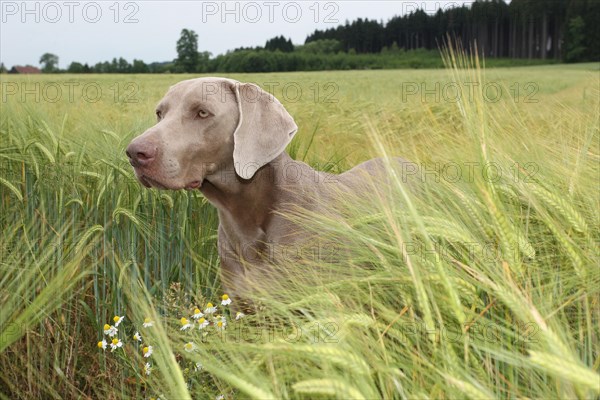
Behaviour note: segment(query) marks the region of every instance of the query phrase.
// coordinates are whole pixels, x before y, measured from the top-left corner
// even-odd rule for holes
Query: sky
[[[209,51],[215,56],[238,47],[263,46],[268,39],[281,35],[291,39],[294,44],[303,44],[306,37],[316,29],[328,29],[362,17],[386,22],[393,16],[407,14],[419,8],[433,14],[439,9],[471,4],[473,0],[400,1],[241,1],[77,1],[0,1],[0,61],[7,67],[28,64],[38,66],[41,55],[48,52],[59,56],[59,68],[67,68],[72,61],[91,64],[122,57],[130,61],[140,59],[146,62],[170,61],[176,58],[176,42],[183,28],[194,30],[199,36],[199,51]]]

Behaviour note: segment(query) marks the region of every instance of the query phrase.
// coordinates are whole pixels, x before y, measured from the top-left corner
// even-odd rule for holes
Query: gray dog
[[[314,170],[304,163],[293,160],[284,150],[298,130],[292,117],[276,98],[255,85],[222,78],[200,78],[180,82],[170,88],[156,108],[157,123],[131,142],[126,151],[136,176],[143,185],[160,189],[198,189],[218,209],[219,221],[218,236],[222,283],[225,291],[232,296],[243,297],[249,281],[263,279],[266,271],[276,263],[269,248],[291,246],[307,235],[282,215],[297,207],[325,213],[335,194],[373,190],[367,180],[385,169],[381,159],[370,160],[340,175],[332,175]]]

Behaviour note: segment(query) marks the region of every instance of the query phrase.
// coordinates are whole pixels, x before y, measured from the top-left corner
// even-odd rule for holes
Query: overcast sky
[[[470,4],[473,0],[401,1],[230,1],[113,1],[10,1],[0,0],[0,60],[7,66],[31,64],[38,67],[40,55],[47,52],[59,55],[59,67],[65,68],[73,61],[92,64],[122,56],[130,62],[135,58],[148,62],[173,60],[176,56],[175,44],[183,28],[192,29],[199,35],[199,51],[208,51],[216,55],[237,47],[264,46],[267,39],[280,35],[290,38],[294,44],[303,44],[306,37],[316,29],[326,29],[360,17],[386,21],[393,16],[406,14],[421,7],[429,13],[435,13],[438,9]]]

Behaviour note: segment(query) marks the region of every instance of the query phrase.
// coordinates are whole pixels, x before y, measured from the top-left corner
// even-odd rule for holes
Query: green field
[[[255,300],[264,305],[260,312],[237,321],[218,305],[228,320],[227,330],[180,330],[180,320],[210,302],[220,303],[215,209],[197,192],[163,192],[145,189],[137,182],[123,152],[129,141],[154,123],[154,108],[169,86],[192,75],[0,75],[0,396],[7,399],[130,398],[285,398],[447,398],[597,398],[600,394],[600,278],[599,147],[600,67],[599,63],[491,69],[468,68],[464,59],[445,70],[395,70],[226,75],[237,80],[254,82],[276,94],[294,118],[300,129],[287,151],[318,169],[339,172],[374,156],[401,156],[422,165],[423,190],[417,197],[398,180],[389,189],[393,200],[376,199],[363,192],[348,200],[343,221],[299,211],[289,217],[318,232],[324,243],[348,243],[350,249],[336,262],[313,257],[286,265],[287,279],[277,287],[258,287]],[[125,346],[112,352],[97,347],[114,315],[125,316],[117,334]],[[141,349],[151,344],[155,352],[146,359]],[[146,317],[155,321],[154,327],[141,327]],[[151,375],[144,374],[144,362],[151,362]],[[132,339],[136,330],[142,334],[142,343]]]

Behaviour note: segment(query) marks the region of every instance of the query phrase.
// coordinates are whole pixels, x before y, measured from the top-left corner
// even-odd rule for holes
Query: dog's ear
[[[234,90],[239,112],[239,121],[234,134],[234,149],[233,156],[236,173],[244,179],[251,179],[259,168],[271,161],[284,151],[285,147],[289,144],[298,129],[292,117],[275,97],[253,84],[236,82]]]

